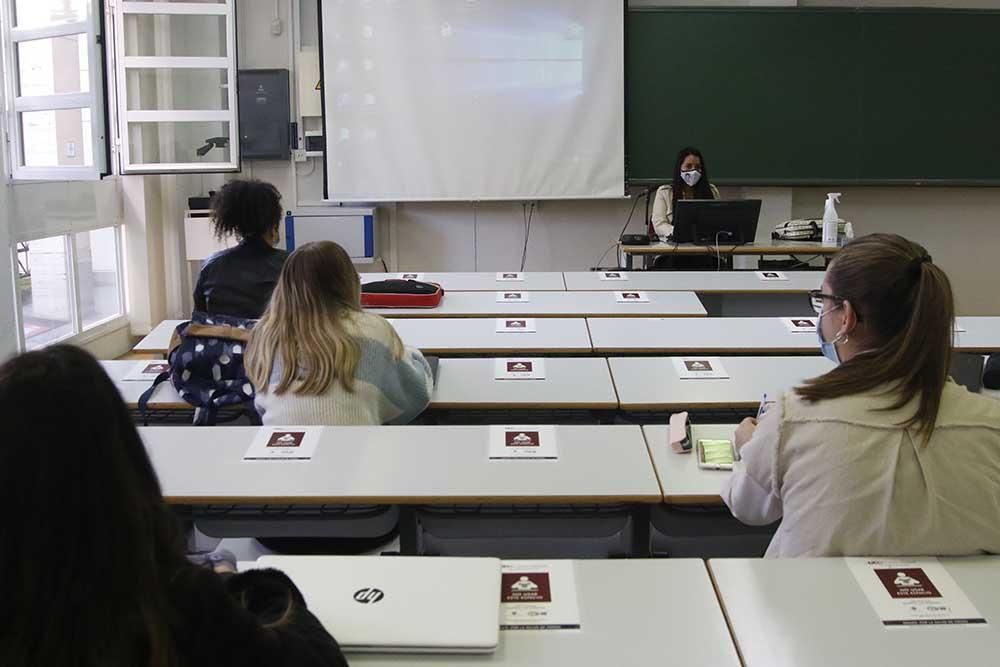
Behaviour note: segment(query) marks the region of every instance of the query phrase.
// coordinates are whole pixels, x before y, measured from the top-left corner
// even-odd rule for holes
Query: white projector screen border
[[[324,199],[331,202],[510,201],[589,199],[620,199],[626,197],[625,148],[625,1],[591,0],[427,0],[318,0],[324,151]]]

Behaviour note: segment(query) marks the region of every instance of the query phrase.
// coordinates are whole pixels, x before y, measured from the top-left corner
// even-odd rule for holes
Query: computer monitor
[[[755,239],[761,204],[760,199],[746,199],[744,200],[677,200],[673,217],[674,228],[672,237],[673,243],[690,243],[710,245],[741,245],[753,243]]]

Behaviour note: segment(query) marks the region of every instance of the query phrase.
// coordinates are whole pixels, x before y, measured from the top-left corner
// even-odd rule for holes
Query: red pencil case
[[[445,291],[438,284],[411,280],[390,279],[363,284],[361,298],[362,306],[370,308],[435,308],[441,303]]]

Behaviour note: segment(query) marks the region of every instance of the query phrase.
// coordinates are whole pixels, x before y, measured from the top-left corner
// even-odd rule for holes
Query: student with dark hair
[[[720,194],[717,188],[710,182],[707,163],[701,152],[695,147],[684,147],[677,155],[671,183],[658,188],[655,196],[651,220],[655,232],[662,240],[673,234],[673,215],[678,199],[720,199]]]
[[[287,255],[286,251],[274,247],[279,239],[279,224],[282,216],[281,195],[272,184],[254,180],[240,180],[227,183],[214,197],[212,203],[212,219],[216,236],[220,239],[234,237],[239,241],[238,245],[215,254],[202,267],[194,293],[194,310],[203,312],[253,319],[260,317],[267,304]]]
[[[336,642],[307,609],[301,594],[286,576],[273,569],[226,576],[187,561],[178,522],[164,502],[154,470],[128,412],[115,387],[94,358],[76,347],[57,346],[15,357],[0,367],[0,586],[4,599],[0,609],[0,665],[7,667],[73,665],[78,667],[339,666],[346,663]]]
[[[840,250],[827,270],[821,289],[811,293],[822,353],[838,365],[825,375],[808,381],[777,401],[760,420],[746,419],[736,431],[735,443],[742,455],[721,495],[735,516],[746,523],[761,525],[783,520],[766,553],[770,557],[967,555],[1000,552],[1000,402],[971,393],[948,379],[954,326],[954,302],[949,280],[924,248],[897,235],[875,234],[855,240]]]

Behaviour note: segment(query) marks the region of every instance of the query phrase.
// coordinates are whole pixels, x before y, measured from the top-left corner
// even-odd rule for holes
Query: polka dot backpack
[[[150,388],[145,391],[139,401],[139,410],[145,421],[149,400],[158,385],[169,379],[181,398],[194,407],[194,425],[214,425],[221,410],[247,414],[253,424],[260,424],[260,418],[254,406],[255,390],[246,375],[244,367],[244,355],[255,320],[193,312],[191,320],[177,326],[172,336],[168,358],[170,369],[157,377]]]

